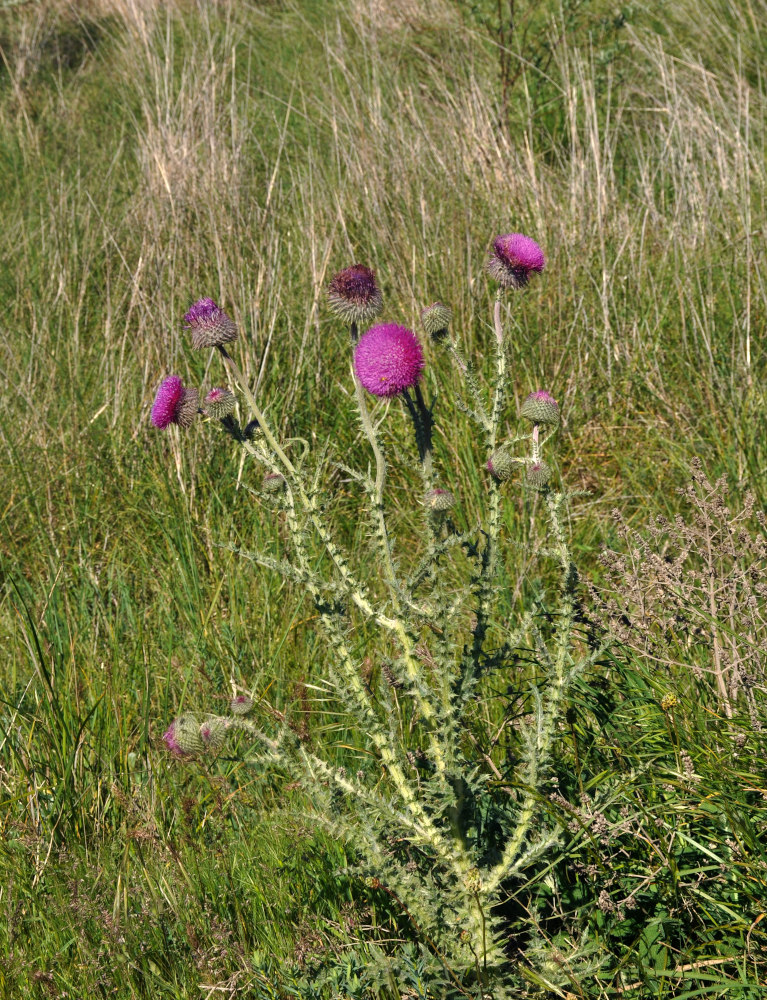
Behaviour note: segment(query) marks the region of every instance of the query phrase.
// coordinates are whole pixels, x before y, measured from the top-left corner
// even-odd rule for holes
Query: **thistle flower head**
[[[451,491],[440,488],[436,488],[429,491],[425,494],[425,504],[429,510],[435,513],[443,513],[448,511],[454,507],[456,503],[456,499],[454,495]]]
[[[549,465],[541,460],[527,467],[526,477],[528,485],[535,489],[541,490],[545,489],[551,479],[552,473]]]
[[[218,751],[225,743],[229,728],[226,719],[219,717],[213,717],[202,723],[199,728],[199,734],[205,749],[212,751]]]
[[[374,271],[363,265],[355,264],[335,274],[328,285],[328,295],[329,303],[333,311],[346,322],[361,325],[369,323],[379,315],[383,306],[382,294],[377,284]]]
[[[557,427],[560,418],[559,407],[553,396],[545,390],[538,390],[529,394],[524,401],[521,410],[521,416],[536,424],[543,424]]]
[[[544,271],[545,258],[540,246],[531,238],[519,233],[512,233],[496,237],[493,242],[493,249],[488,259],[487,268],[492,278],[503,287],[517,289],[525,287],[528,283],[531,273]]]
[[[203,405],[209,416],[215,419],[223,419],[231,414],[235,408],[236,404],[236,398],[232,392],[226,387],[214,387],[204,398]]]
[[[177,755],[186,756],[202,753],[204,746],[200,731],[200,725],[197,719],[191,715],[182,715],[175,719],[163,736],[169,750]]]
[[[364,388],[374,396],[390,397],[414,386],[419,381],[425,364],[421,345],[412,331],[396,324],[381,324],[371,328],[362,336],[355,349],[354,364],[356,374]]]
[[[488,470],[495,479],[500,482],[504,482],[510,479],[518,463],[510,453],[507,446],[503,445],[493,453],[488,461],[486,466]]]
[[[245,715],[252,710],[254,703],[251,697],[244,695],[240,695],[233,698],[230,703],[230,710],[233,715]]]
[[[166,429],[172,422],[186,428],[191,424],[197,414],[199,406],[199,395],[196,389],[185,387],[180,376],[172,375],[164,379],[159,386],[151,412],[150,417],[152,424],[159,429]]]
[[[194,303],[185,315],[184,319],[187,327],[191,332],[193,349],[199,349],[217,347],[237,339],[237,328],[232,319],[210,298],[202,298]]]
[[[262,480],[262,489],[268,493],[280,493],[285,489],[286,483],[285,477],[279,473],[267,473]]]
[[[423,327],[426,333],[436,342],[443,340],[448,335],[448,327],[452,320],[452,310],[447,306],[440,302],[436,302],[422,310],[421,315],[421,319]]]

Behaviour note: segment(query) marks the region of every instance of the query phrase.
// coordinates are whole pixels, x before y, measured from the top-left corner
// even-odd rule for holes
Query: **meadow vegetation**
[[[173,370],[193,384],[220,384],[206,354],[188,352],[182,316],[197,297],[212,296],[239,322],[238,360],[277,432],[363,470],[370,459],[349,376],[348,334],[326,305],[330,276],[356,260],[376,268],[388,319],[417,329],[420,309],[437,298],[452,306],[457,343],[486,385],[493,371],[492,285],[483,267],[491,237],[512,230],[531,234],[547,251],[547,272],[518,297],[511,313],[508,434],[530,389],[548,388],[563,413],[553,456],[557,481],[582,492],[570,501],[566,528],[581,582],[578,629],[600,655],[570,686],[553,761],[558,784],[538,804],[558,843],[528,868],[500,911],[520,997],[761,997],[767,980],[767,845],[765,476],[765,187],[764,0],[609,4],[600,0],[516,4],[514,32],[491,0],[250,0],[0,1],[0,577],[0,994],[12,997],[480,997],[484,985],[452,976],[397,895],[363,874],[355,850],[319,823],[303,787],[278,768],[249,766],[236,751],[211,760],[175,761],[160,736],[181,711],[225,711],[233,694],[252,695],[261,726],[286,725],[336,766],[354,771],[367,746],[327,683],[334,665],[318,638],[318,611],[299,585],[237,557],[236,548],[282,553],[285,519],[254,492],[262,474],[201,422],[182,435],[153,430],[148,417],[158,380]],[[548,543],[540,496],[512,480],[504,488],[499,594],[509,622],[535,605],[546,630],[546,601],[558,573],[538,555]],[[458,378],[427,342],[427,384],[440,387],[434,448],[444,485],[459,496],[458,527],[471,531],[486,511],[487,457],[458,406]],[[517,651],[471,734],[507,784],[515,782],[514,759],[479,738],[497,717],[511,735],[524,725],[540,665],[534,648]],[[371,543],[355,484],[337,472],[326,477],[335,528],[346,549],[370,561]],[[420,480],[405,461],[393,462],[387,504],[403,551],[420,540]],[[395,458],[412,450],[411,432],[394,405],[385,429]]]

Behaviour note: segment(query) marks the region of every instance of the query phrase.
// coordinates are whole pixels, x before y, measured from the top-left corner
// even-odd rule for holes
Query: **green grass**
[[[547,250],[549,273],[526,292],[514,314],[512,396],[517,404],[531,388],[551,387],[564,411],[558,458],[565,482],[592,490],[574,503],[571,529],[582,575],[600,581],[599,545],[616,543],[611,507],[641,525],[655,512],[674,517],[691,457],[767,499],[765,434],[765,186],[764,3],[671,4],[662,18],[637,5],[618,28],[607,5],[585,5],[570,33],[558,33],[556,4],[539,11],[533,38],[552,40],[544,75],[520,37],[512,45],[519,75],[501,128],[497,54],[478,11],[438,0],[388,5],[379,22],[355,2],[110,4],[94,1],[85,13],[43,2],[0,7],[0,688],[0,988],[8,997],[81,996],[201,997],[201,985],[228,984],[254,996],[294,996],[301,967],[320,995],[354,995],[354,968],[415,938],[405,915],[349,872],[353,858],[313,826],[297,793],[278,777],[226,760],[207,770],[168,759],[160,733],[179,710],[224,705],[234,689],[251,691],[346,762],[355,736],[313,688],[329,671],[301,593],[218,544],[280,551],[282,526],[246,489],[258,474],[202,425],[181,439],[152,431],[147,414],[158,378],[171,371],[209,382],[205,358],[185,352],[181,316],[194,297],[211,294],[236,315],[245,333],[240,358],[282,432],[367,463],[350,401],[346,341],[323,301],[332,272],[358,258],[378,269],[389,317],[416,326],[419,308],[439,297],[454,307],[459,341],[483,372],[493,295],[481,268],[490,237],[514,229],[532,233]],[[690,692],[686,672],[616,656],[583,684],[559,763],[562,786],[579,778],[608,811],[643,816],[644,838],[626,839],[624,869],[598,876],[617,898],[640,871],[648,880],[640,909],[619,917],[596,909],[577,867],[558,906],[615,956],[611,974],[570,985],[576,996],[757,996],[767,974],[767,807],[763,739],[743,713],[726,725]],[[446,485],[460,492],[467,526],[480,513],[483,457],[464,430],[451,394],[456,385],[432,352],[428,379],[440,389],[436,459]],[[507,566],[515,607],[530,594],[529,549],[539,540],[529,498],[511,489],[507,516]],[[393,504],[405,547],[415,535],[413,476],[393,474]],[[365,553],[350,486],[337,482],[334,518],[347,544]],[[573,834],[563,864],[600,865],[600,847],[582,831]],[[687,746],[701,780],[691,788],[679,778],[679,746]],[[669,688],[681,692],[673,730],[656,702]],[[526,893],[551,892],[545,870],[513,903],[524,910]],[[540,930],[572,949],[562,922]],[[391,420],[399,448],[410,445],[403,422]],[[746,737],[738,751],[725,732]]]

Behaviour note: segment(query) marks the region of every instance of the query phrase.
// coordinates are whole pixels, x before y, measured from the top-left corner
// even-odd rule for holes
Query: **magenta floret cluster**
[[[176,422],[177,414],[184,395],[184,386],[181,378],[176,375],[171,375],[163,380],[157,392],[150,416],[152,424],[159,429],[165,429],[172,423]]]
[[[519,233],[512,233],[496,237],[493,242],[493,249],[488,260],[488,270],[492,277],[504,286],[517,289],[526,286],[532,273],[541,273],[545,266],[545,257],[539,244],[531,238]]]
[[[416,385],[420,378],[425,364],[422,348],[414,333],[406,327],[391,323],[375,325],[363,335],[356,347],[354,357],[355,372],[364,388],[372,394],[381,397],[392,397]]]

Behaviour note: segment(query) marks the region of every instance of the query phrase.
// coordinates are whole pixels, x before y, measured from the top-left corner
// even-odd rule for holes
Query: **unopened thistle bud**
[[[337,273],[331,280],[328,287],[328,299],[332,310],[347,323],[361,325],[368,324],[380,314],[383,306],[382,294],[377,284],[374,271],[364,265],[356,264]]]
[[[262,488],[265,492],[275,494],[280,493],[285,489],[286,481],[283,475],[279,473],[267,473],[262,480]]]
[[[488,470],[496,480],[503,482],[510,479],[518,463],[511,455],[506,446],[502,446],[496,450],[488,461],[486,466]]]
[[[526,477],[527,482],[530,487],[541,490],[545,489],[551,479],[552,473],[550,468],[547,463],[540,461],[527,466]]]
[[[223,419],[230,415],[234,410],[236,405],[236,397],[227,387],[216,387],[209,392],[204,398],[203,405],[209,416],[215,419]]]
[[[229,728],[226,719],[219,717],[214,717],[200,724],[199,733],[206,750],[215,752],[221,749],[225,742],[227,737]]]
[[[559,424],[560,416],[558,404],[551,394],[544,390],[539,390],[529,394],[523,402],[520,415],[535,424],[548,425],[554,427]]]
[[[169,749],[176,754],[189,756],[204,752],[204,744],[201,735],[199,722],[193,715],[183,715],[175,719],[163,737]]]
[[[475,895],[481,891],[483,884],[482,876],[478,868],[472,866],[465,874],[463,879],[465,888],[471,893]]]
[[[202,298],[193,304],[184,317],[187,327],[191,332],[193,349],[201,349],[222,346],[237,339],[237,328],[233,320],[210,298]]]
[[[252,709],[254,704],[253,699],[245,695],[239,695],[232,699],[230,703],[230,710],[233,715],[242,716],[248,714]]]
[[[519,289],[527,286],[531,274],[535,272],[539,273],[543,271],[545,266],[545,258],[540,246],[531,238],[518,233],[512,233],[496,237],[493,242],[493,249],[488,259],[487,269],[493,279],[506,288]]]
[[[421,311],[421,319],[424,330],[431,337],[433,341],[438,342],[444,339],[448,334],[448,328],[452,320],[452,310],[440,302],[436,302]]]
[[[456,505],[456,499],[453,493],[447,489],[436,488],[426,492],[424,500],[425,504],[430,511],[437,513],[442,513],[450,510]]]

